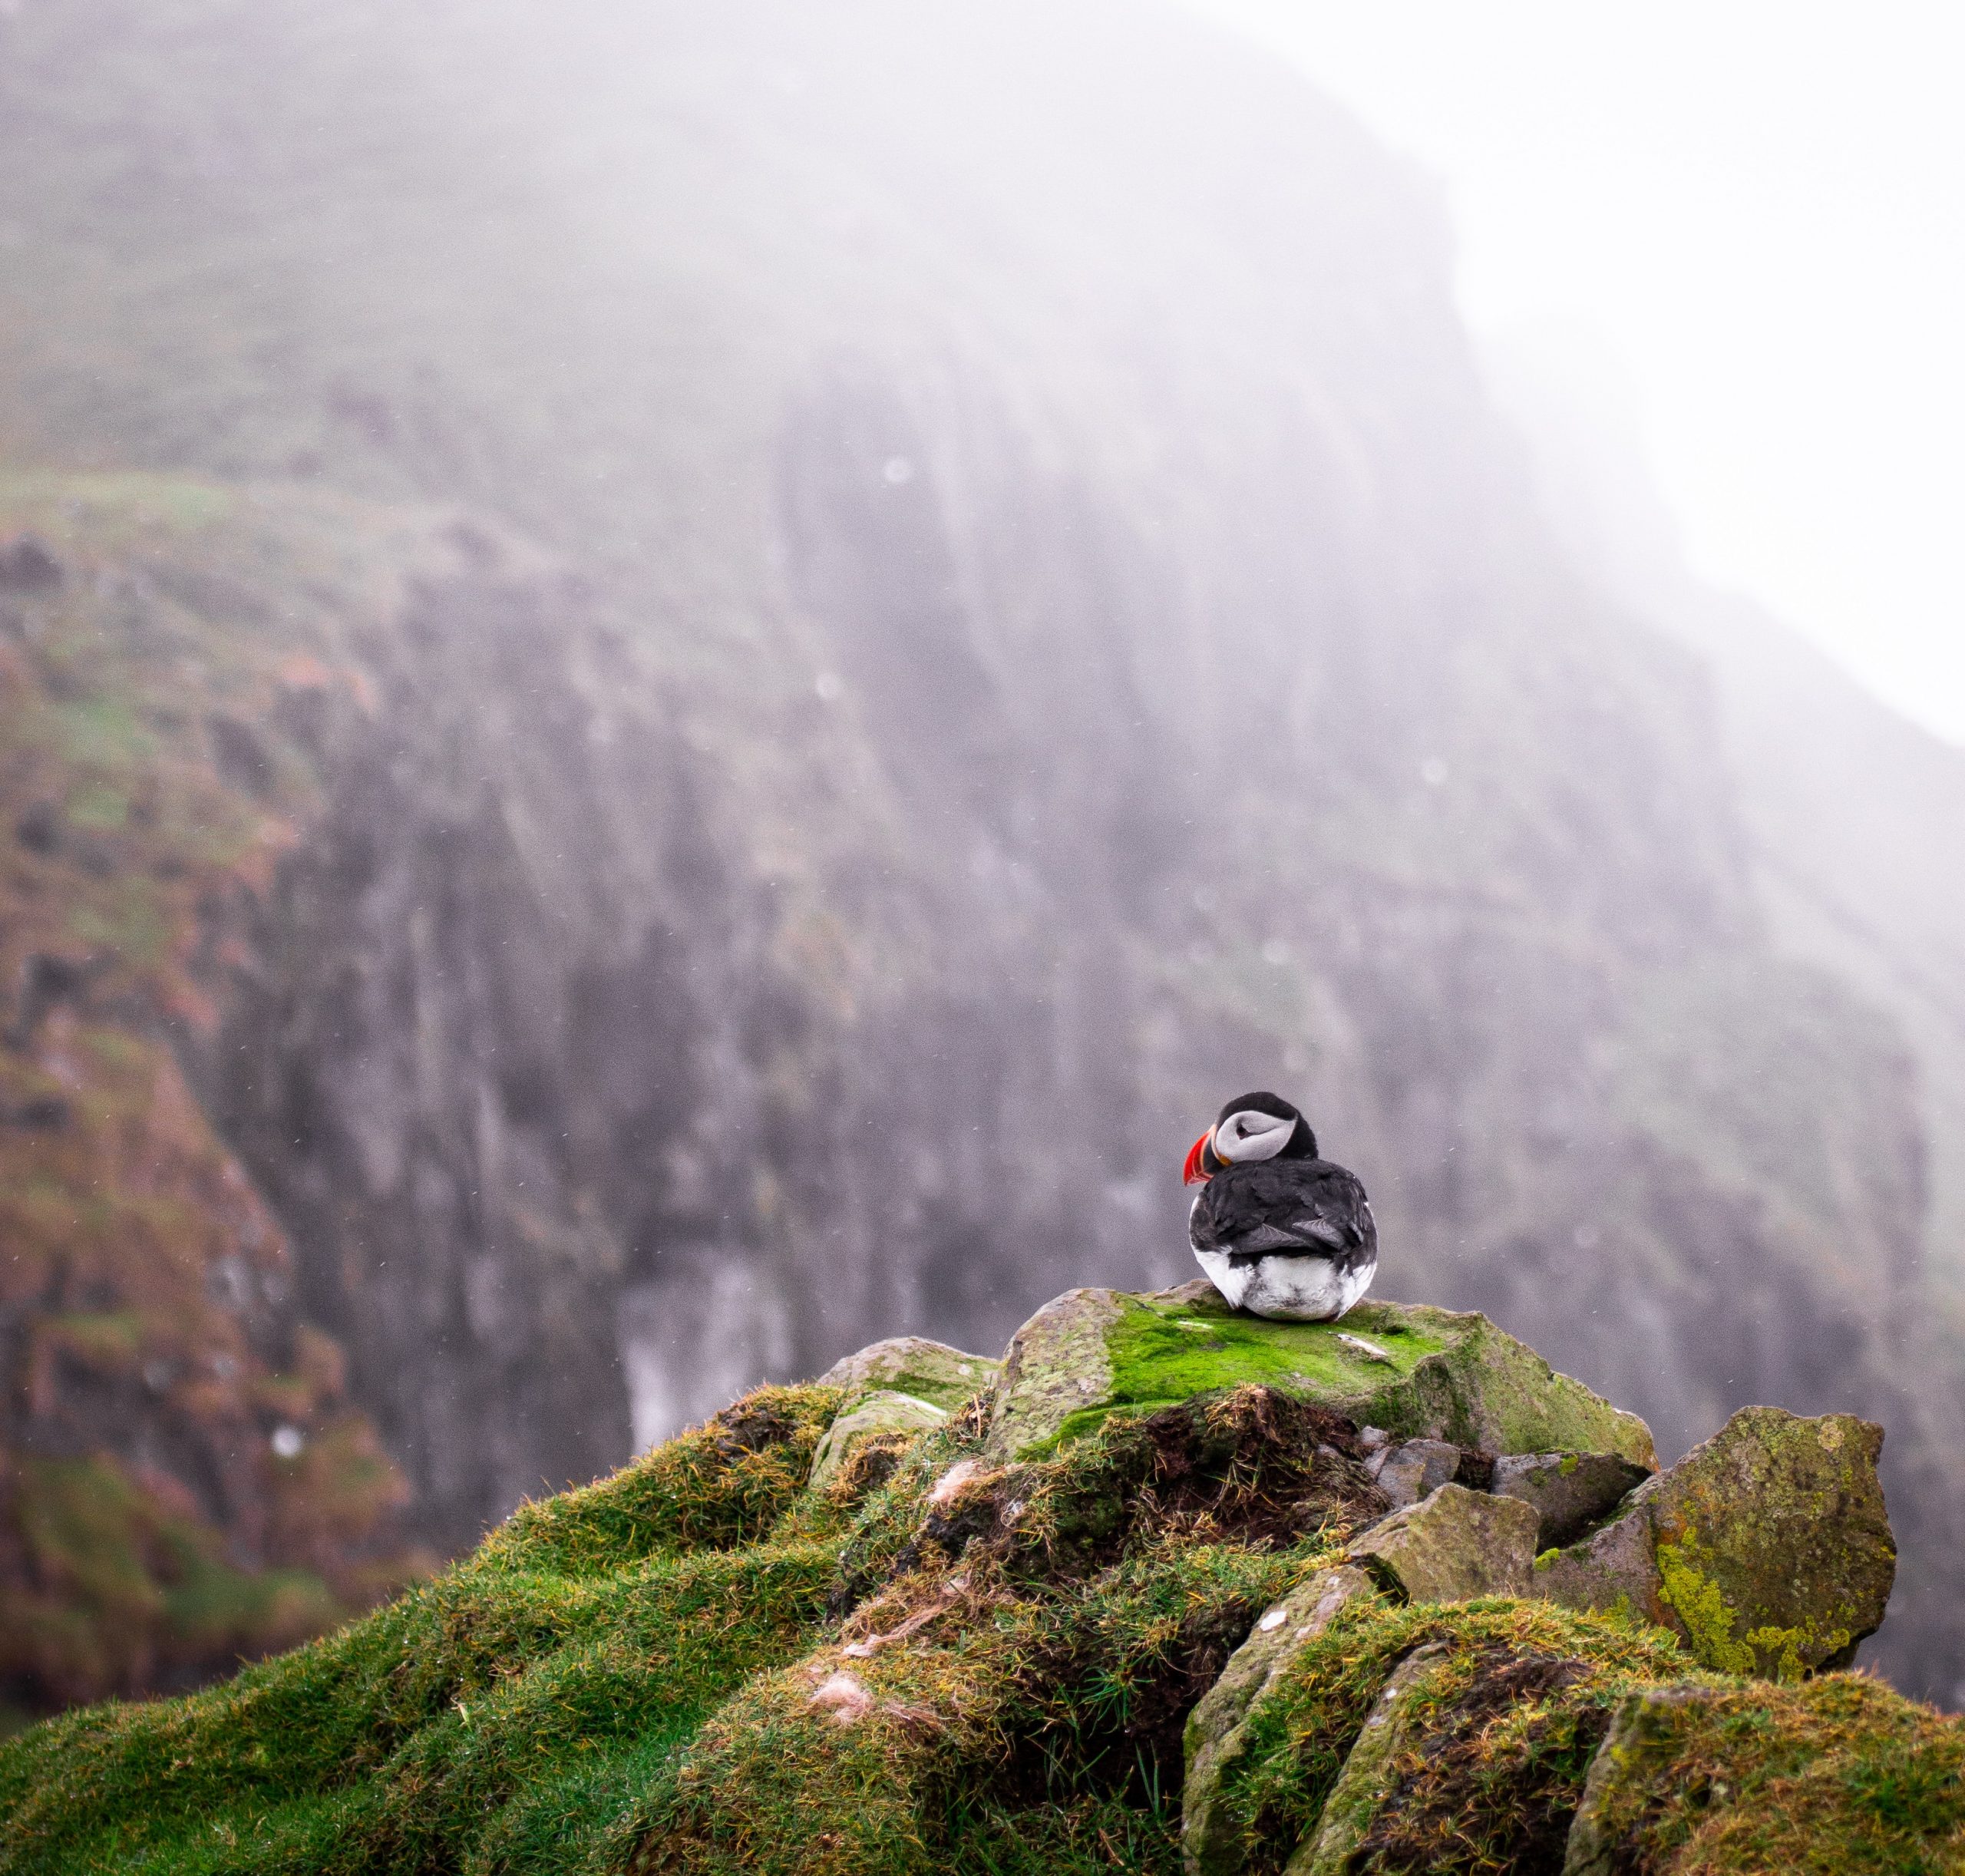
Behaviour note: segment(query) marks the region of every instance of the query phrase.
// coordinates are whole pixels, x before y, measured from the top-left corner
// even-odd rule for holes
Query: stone
[[[1035,1455],[1056,1441],[1074,1418],[1111,1402],[1115,1376],[1108,1333],[1134,1300],[1105,1289],[1082,1288],[1069,1291],[1044,1306],[1016,1333],[1003,1357],[997,1402],[985,1441],[985,1454],[1000,1462]]]
[[[1613,1452],[1647,1468],[1656,1464],[1650,1432],[1639,1417],[1620,1411],[1478,1313],[1367,1300],[1336,1323],[1272,1322],[1236,1312],[1204,1281],[1144,1295],[1091,1289],[1075,1290],[1047,1305],[1019,1329],[1006,1356],[985,1448],[998,1463],[1043,1456],[1092,1429],[1111,1411],[1146,1412],[1240,1384],[1263,1383],[1332,1408],[1399,1441],[1438,1440],[1496,1454],[1567,1451]]]
[[[1188,1717],[1184,1739],[1183,1855],[1190,1876],[1228,1876],[1243,1866],[1250,1847],[1241,1825],[1224,1800],[1247,1752],[1246,1722],[1285,1669],[1352,1600],[1377,1594],[1369,1576],[1357,1567],[1340,1565],[1314,1573],[1262,1615]]]
[[[1850,1663],[1858,1643],[1881,1624],[1894,1575],[1895,1550],[1876,1468],[1882,1428],[1847,1414],[1803,1419],[1772,1407],[1747,1407],[1669,1471],[1640,1485],[1617,1518],[1580,1542],[1537,1558],[1534,1593],[1576,1609],[1626,1609],[1676,1632],[1701,1664],[1722,1672],[1787,1680]]]
[[[1626,1696],[1615,1711],[1603,1742],[1593,1759],[1567,1838],[1562,1876],[1614,1876],[1630,1866],[1624,1841],[1630,1812],[1640,1812],[1677,1784],[1685,1722],[1722,1696],[1717,1690],[1684,1685],[1642,1689]]]
[[[1352,1858],[1391,1793],[1392,1766],[1407,1743],[1431,1678],[1450,1664],[1453,1650],[1444,1642],[1420,1647],[1399,1664],[1375,1703],[1323,1806],[1316,1830],[1300,1845],[1285,1868],[1285,1876],[1347,1876]]]
[[[1350,1544],[1349,1560],[1371,1569],[1415,1602],[1459,1602],[1488,1596],[1522,1596],[1528,1594],[1539,1517],[1533,1508],[1518,1499],[1493,1496],[1448,1482],[1437,1488],[1422,1501],[1392,1514]]]
[[[1535,1507],[1541,1518],[1537,1551],[1564,1547],[1577,1541],[1614,1510],[1620,1501],[1650,1475],[1648,1469],[1612,1453],[1552,1453],[1503,1455],[1495,1463],[1490,1489],[1497,1495],[1518,1498]]]
[[[1432,1439],[1418,1439],[1382,1446],[1366,1461],[1366,1468],[1387,1495],[1394,1511],[1417,1503],[1442,1485],[1454,1481],[1462,1458],[1461,1448],[1448,1442]]]
[[[854,1408],[835,1417],[815,1449],[807,1484],[811,1489],[821,1490],[829,1485],[845,1462],[854,1443],[877,1435],[895,1432],[919,1434],[945,1423],[947,1411],[930,1402],[896,1391],[883,1390],[867,1394]]]
[[[856,1396],[877,1390],[902,1392],[952,1412],[997,1376],[998,1362],[926,1338],[910,1336],[883,1339],[840,1359],[818,1379],[818,1384],[844,1389],[850,1405]]]

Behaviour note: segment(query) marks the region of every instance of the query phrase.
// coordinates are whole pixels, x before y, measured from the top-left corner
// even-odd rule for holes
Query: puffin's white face
[[[1235,1164],[1265,1160],[1280,1153],[1293,1134],[1296,1121],[1250,1109],[1237,1111],[1220,1122],[1214,1132],[1213,1147],[1217,1157],[1227,1164]]]

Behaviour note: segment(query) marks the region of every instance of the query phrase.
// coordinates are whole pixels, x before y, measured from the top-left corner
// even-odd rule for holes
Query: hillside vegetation
[[[1314,1369],[1266,1384],[1238,1378],[1261,1354],[1193,1286],[1135,1300],[1078,1292],[1025,1326],[1002,1369],[926,1344],[881,1344],[813,1385],[761,1389],[604,1481],[522,1508],[470,1556],[373,1617],[188,1698],[78,1711],[0,1747],[0,1870],[28,1872],[411,1871],[1059,1872],[1623,1872],[1800,1871],[1938,1876],[1965,1855],[1965,1728],[1847,1672],[1768,1682],[1716,1671],[1691,1640],[1633,1612],[1593,1613],[1519,1594],[1437,1600],[1410,1593],[1411,1561],[1369,1574],[1360,1536],[1460,1500],[1523,1509],[1449,1483],[1389,1520],[1388,1471],[1366,1463],[1389,1433],[1492,1467],[1521,1441],[1589,1434],[1649,1445],[1640,1428],[1475,1319],[1379,1307],[1356,1326],[1369,1356],[1321,1328],[1286,1329],[1267,1343]],[[1133,1330],[1059,1339],[1088,1309],[1141,1312],[1184,1343],[1189,1392],[1149,1409],[1129,1404],[1172,1376]],[[1808,1514],[1814,1542],[1860,1560],[1851,1480]],[[1101,1409],[1060,1435],[1015,1414],[1059,1386]],[[1749,1546],[1778,1498],[1748,1497],[1726,1513]],[[1502,1453],[1426,1438],[1479,1424]],[[1361,1428],[1339,1400],[1395,1422]],[[900,1425],[902,1400],[933,1424]]]
[[[282,1227],[196,1098],[186,1062],[215,1037],[227,976],[246,953],[256,903],[319,810],[317,726],[334,708],[362,708],[366,679],[355,648],[410,579],[438,576],[444,556],[435,522],[319,497],[274,497],[183,477],[13,476],[0,486],[0,979],[16,987],[0,1058],[0,1330],[10,1378],[0,1415],[0,1690],[43,1704],[193,1679],[319,1631],[426,1567],[388,1526],[408,1488],[347,1389],[345,1351],[297,1306],[295,1263]]]

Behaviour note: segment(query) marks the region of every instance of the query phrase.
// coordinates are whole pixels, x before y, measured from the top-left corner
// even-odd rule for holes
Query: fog
[[[1929,517],[1950,457],[1869,425],[1877,372],[1915,375],[1943,281],[1842,250],[1863,293],[1815,306],[1790,241],[1759,275],[1722,238],[1757,195],[1726,163],[1798,110],[1782,62],[1735,120],[1723,108],[1751,41],[1708,72],[1694,147],[1665,162],[1643,85],[1679,63],[1555,32],[1518,58],[1536,12],[1404,48],[1329,14],[1240,12],[1271,45],[1140,0],[950,5],[402,0],[272,10],[238,0],[28,0],[0,15],[0,639],[11,695],[0,897],[0,1234],[3,1234],[0,1694],[21,1711],[190,1683],[360,1609],[540,1492],[606,1471],[758,1380],[808,1376],[877,1336],[920,1333],[992,1356],[1035,1307],[1073,1285],[1164,1286],[1191,1276],[1181,1156],[1227,1095],[1276,1086],[1370,1188],[1385,1247],[1377,1294],[1483,1310],[1685,1450],[1749,1402],[1879,1418],[1903,1564],[1891,1620],[1864,1656],[1906,1688],[1951,1700],[1964,1683],[1965,1011],[1964,756],[1943,620],[1957,591]],[[211,1561],[202,1627],[180,1619],[162,1531]],[[58,1537],[104,1514],[128,1569],[91,1576]],[[1860,223],[1881,167],[1846,178]]]
[[[1953,336],[1965,317],[1965,134],[1951,103],[1965,30],[1953,9],[1913,2],[1848,12],[1743,1],[1650,8],[1640,23],[1613,10],[1518,0],[1473,9],[1418,0],[1361,10],[1289,0],[1216,0],[1200,9],[1272,43],[1440,180],[1456,230],[1458,298],[1473,329],[1630,411],[1701,576],[1772,606],[1898,710],[1956,743],[1965,741],[1965,584],[1945,541],[1965,490],[1953,441],[1965,419],[1965,381]]]

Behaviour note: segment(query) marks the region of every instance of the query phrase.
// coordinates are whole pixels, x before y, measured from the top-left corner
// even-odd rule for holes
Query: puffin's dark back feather
[[[1201,1190],[1189,1222],[1191,1240],[1195,1250],[1230,1253],[1260,1249],[1270,1254],[1290,1255],[1293,1240],[1303,1253],[1332,1257],[1346,1267],[1376,1258],[1376,1227],[1362,1183],[1346,1168],[1322,1159],[1278,1158],[1227,1167]]]

